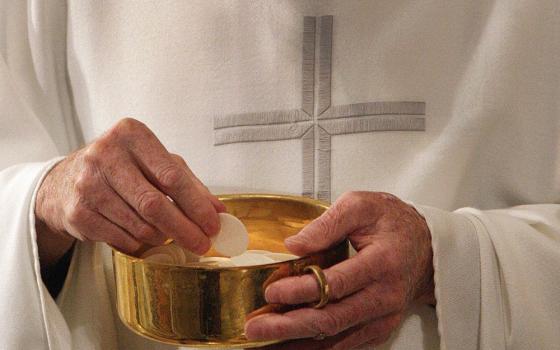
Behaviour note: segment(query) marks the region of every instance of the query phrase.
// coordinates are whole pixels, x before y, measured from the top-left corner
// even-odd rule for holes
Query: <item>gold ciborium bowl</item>
[[[333,248],[314,255],[289,261],[248,267],[176,266],[150,262],[113,250],[113,260],[117,292],[117,311],[122,322],[132,330],[142,336],[168,344],[207,348],[245,348],[262,346],[279,341],[256,342],[247,340],[244,335],[244,325],[247,319],[261,313],[272,311],[281,312],[286,310],[284,306],[267,304],[264,298],[264,291],[267,285],[286,276],[303,274],[305,266],[314,265],[326,268],[348,258],[348,242],[344,241]],[[302,197],[260,194],[219,195],[229,212],[244,222],[249,232],[249,249],[288,253],[283,243],[284,239],[299,232],[304,226],[324,212],[329,207],[326,203]]]

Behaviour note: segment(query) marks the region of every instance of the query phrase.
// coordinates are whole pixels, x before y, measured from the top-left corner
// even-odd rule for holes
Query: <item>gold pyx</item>
[[[348,258],[348,242],[344,241],[335,247],[313,255],[295,260],[264,265],[243,267],[191,266],[174,266],[150,262],[112,250],[117,292],[117,311],[122,322],[135,332],[145,337],[165,343],[193,347],[228,348],[243,348],[256,347],[274,343],[279,340],[262,342],[248,341],[244,335],[244,325],[247,319],[266,312],[283,312],[289,307],[281,305],[267,304],[264,298],[264,290],[271,283],[283,277],[303,274],[306,267],[314,264],[324,269]],[[283,243],[284,239],[297,233],[306,225],[328,209],[328,204],[308,198],[291,196],[259,194],[238,194],[218,196],[229,212],[237,217],[246,225],[250,235],[249,249],[267,250],[272,252],[289,253]]]

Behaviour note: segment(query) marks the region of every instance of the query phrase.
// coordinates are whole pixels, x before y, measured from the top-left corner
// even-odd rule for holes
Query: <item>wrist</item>
[[[68,251],[72,246],[75,240],[74,238],[65,232],[62,223],[57,221],[61,216],[55,205],[58,201],[55,189],[58,187],[55,182],[56,174],[60,168],[62,161],[51,169],[40,185],[37,194],[34,208],[35,218],[35,228],[41,268],[49,268],[55,265]]]
[[[427,304],[435,306],[436,304],[435,294],[434,292],[435,288],[434,277],[434,273],[433,266],[430,266],[424,277],[416,291],[414,299],[417,302],[423,304]],[[430,259],[430,265],[432,264],[432,259]]]
[[[416,287],[414,295],[414,301],[425,304],[435,305],[436,301],[434,292],[435,288],[434,278],[433,255],[432,242],[430,229],[426,220],[423,215],[422,215],[413,207],[421,223],[419,247],[422,247],[419,254],[420,270],[419,278],[416,284]]]
[[[57,263],[71,248],[75,242],[75,238],[63,232],[59,232],[52,229],[42,220],[36,220],[35,225],[39,257],[42,270],[47,269],[57,264]]]
[[[34,212],[37,223],[41,222],[40,226],[41,230],[48,229],[54,232],[63,232],[63,226],[57,222],[56,218],[61,217],[60,212],[57,208],[58,197],[56,189],[60,187],[56,182],[56,175],[60,167],[62,162],[60,162],[51,169],[49,171],[40,184],[37,193],[34,205]]]

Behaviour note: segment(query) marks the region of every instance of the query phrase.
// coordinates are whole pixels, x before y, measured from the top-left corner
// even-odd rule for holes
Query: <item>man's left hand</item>
[[[330,288],[329,302],[323,309],[302,308],[282,314],[269,313],[250,319],[246,325],[246,336],[251,340],[282,339],[298,339],[273,348],[278,349],[348,349],[367,344],[376,345],[385,342],[399,325],[407,309],[415,300],[434,304],[431,235],[425,220],[415,209],[392,195],[386,193],[366,192],[350,192],[340,197],[329,210],[302,230],[299,234],[286,240],[286,247],[296,255],[303,256],[324,250],[348,238],[358,254],[324,271]],[[268,302],[294,305],[317,302],[320,297],[318,283],[312,275],[283,278],[267,287],[265,297]],[[324,341],[305,338],[324,338]]]

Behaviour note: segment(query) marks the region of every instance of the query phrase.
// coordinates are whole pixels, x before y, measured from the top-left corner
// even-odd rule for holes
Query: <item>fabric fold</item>
[[[431,231],[434,262],[435,295],[437,302],[438,329],[441,339],[441,349],[491,349],[495,350],[536,348],[543,349],[556,349],[554,344],[560,344],[560,318],[560,305],[557,301],[560,284],[560,276],[556,272],[560,266],[560,204],[535,204],[504,209],[484,211],[472,208],[464,208],[451,212],[424,206],[415,206],[425,218]]]
[[[477,234],[477,229],[471,220],[466,216],[426,206],[414,206],[425,218],[432,235],[432,246],[434,254],[434,271],[436,306],[441,349],[460,349],[465,350],[478,349],[478,342],[480,307],[480,249]]]
[[[59,159],[55,159],[42,163],[28,163],[10,167],[0,172],[0,215],[3,219],[0,223],[0,228],[3,238],[3,243],[0,247],[0,269],[5,273],[6,279],[0,288],[0,313],[11,316],[10,327],[1,327],[0,334],[3,345],[9,348],[34,349],[71,349],[70,333],[59,310],[42,282],[40,271],[40,264],[34,224],[34,200],[37,188],[43,178]]]

